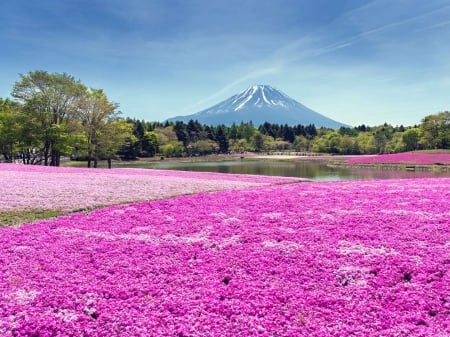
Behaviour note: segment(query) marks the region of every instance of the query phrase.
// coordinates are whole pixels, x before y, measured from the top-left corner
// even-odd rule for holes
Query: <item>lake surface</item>
[[[321,181],[351,180],[366,179],[384,179],[407,178],[445,177],[450,177],[449,173],[418,172],[382,170],[377,169],[332,167],[328,166],[327,162],[314,160],[309,161],[303,160],[248,160],[241,160],[214,162],[192,162],[188,163],[184,162],[164,161],[149,163],[147,168],[160,169],[176,170],[243,174],[266,175],[277,176],[298,177]]]

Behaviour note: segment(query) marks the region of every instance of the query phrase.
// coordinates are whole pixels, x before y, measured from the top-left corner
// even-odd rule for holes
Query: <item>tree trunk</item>
[[[108,165],[108,169],[111,169],[112,167],[112,159],[110,158],[107,159]]]
[[[59,167],[60,165],[60,159],[61,155],[60,151],[56,150],[53,150],[52,153],[52,166],[56,166]]]
[[[88,151],[87,167],[90,168],[91,168],[91,166],[92,156],[91,151]]]
[[[44,151],[44,165],[47,166],[49,165],[49,148],[47,144],[46,145]]]
[[[12,162],[10,157],[9,156],[7,152],[4,152],[2,153],[5,159],[5,160],[7,163],[11,163]]]

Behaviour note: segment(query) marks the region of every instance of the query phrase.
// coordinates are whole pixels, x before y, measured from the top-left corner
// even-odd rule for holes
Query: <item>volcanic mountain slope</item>
[[[190,120],[197,120],[201,123],[209,125],[217,125],[221,124],[230,125],[233,123],[248,122],[252,121],[254,125],[258,126],[266,122],[280,124],[296,125],[299,124],[306,125],[313,124],[317,127],[324,127],[336,129],[342,126],[348,126],[318,113],[301,104],[280,91],[268,85],[255,85],[207,109],[191,115],[183,116],[179,116],[168,119],[169,122],[180,121],[188,122]]]

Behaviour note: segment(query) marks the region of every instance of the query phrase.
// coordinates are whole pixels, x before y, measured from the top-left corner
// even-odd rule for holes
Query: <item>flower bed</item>
[[[450,153],[436,153],[414,152],[406,152],[404,153],[386,154],[371,156],[360,156],[351,158],[347,160],[348,163],[355,164],[400,164],[423,165],[433,165],[435,164],[450,165]]]
[[[0,211],[13,211],[35,209],[45,209],[67,211],[90,209],[108,205],[168,198],[179,195],[197,193],[203,191],[211,191],[300,181],[301,179],[277,177],[232,175],[228,174],[185,172],[138,169],[95,169],[67,168],[6,164],[0,164]]]
[[[450,326],[450,179],[439,179],[305,183],[198,194],[153,202],[111,207],[34,224],[0,229],[0,336],[351,336],[449,336]]]

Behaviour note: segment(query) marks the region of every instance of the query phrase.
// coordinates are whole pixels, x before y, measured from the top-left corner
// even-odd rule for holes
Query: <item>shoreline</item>
[[[225,154],[201,156],[188,157],[168,158],[160,156],[149,158],[139,158],[136,160],[125,161],[119,160],[113,160],[112,164],[113,168],[130,167],[138,167],[155,164],[163,162],[184,163],[208,163],[232,161],[250,161],[254,160],[283,161],[323,161],[328,167],[350,168],[380,170],[391,171],[400,171],[450,173],[450,165],[407,163],[350,163],[345,160],[361,157],[361,155],[340,155],[318,154],[292,152],[288,154],[278,153],[253,153],[249,152],[241,154]],[[87,167],[87,161],[63,161],[60,166],[71,167]],[[107,165],[106,161],[100,160],[98,168],[105,168]],[[364,157],[373,157],[377,155],[364,155]]]

